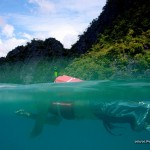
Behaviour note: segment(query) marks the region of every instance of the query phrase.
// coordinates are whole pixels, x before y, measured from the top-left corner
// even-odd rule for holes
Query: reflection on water
[[[110,114],[118,118],[124,116],[124,120],[129,118],[125,116],[134,116],[140,123],[140,128],[146,120],[144,118],[147,114],[149,109],[150,93],[150,81],[105,81],[90,81],[75,83],[48,83],[28,85],[0,84],[0,109],[1,127],[0,131],[1,135],[1,142],[0,149],[13,149],[18,150],[43,149],[43,147],[47,147],[47,149],[73,149],[71,150],[78,149],[97,150],[101,148],[104,149],[147,149],[150,145],[148,144],[137,144],[135,140],[149,140],[149,132],[144,131],[140,132],[136,132],[132,131],[129,124],[125,123],[121,123],[121,128],[120,126],[121,118],[118,125],[119,129],[113,126],[112,121],[116,123],[111,116],[111,123],[107,121],[110,120]],[[33,127],[35,122],[33,119],[28,119],[23,117],[17,116],[14,112],[21,109],[33,114],[40,114],[44,112],[46,108],[49,112],[50,105],[51,107],[50,112],[54,115],[60,115],[63,120],[60,124],[54,125],[45,124],[43,131],[40,136],[39,136],[34,139],[29,138],[29,134]],[[113,133],[122,134],[122,136],[114,136],[108,133],[105,128],[109,131],[114,127]],[[67,115],[68,111],[71,115]],[[101,114],[105,114],[105,116],[101,116]],[[50,119],[50,124],[53,122]],[[73,113],[71,108],[71,107],[73,107]]]

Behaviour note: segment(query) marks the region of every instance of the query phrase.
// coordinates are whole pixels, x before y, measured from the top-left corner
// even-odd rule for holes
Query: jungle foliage
[[[85,54],[74,60],[65,70],[64,74],[67,74],[72,76],[79,77],[86,80],[110,79],[126,79],[145,78],[149,78],[150,76],[150,30],[147,31],[142,33],[142,35],[133,36],[134,31],[130,29],[127,35],[125,36],[121,39],[116,40],[112,39],[112,41],[109,36],[108,36],[101,34],[97,43]]]
[[[86,39],[89,31],[90,30],[98,32],[98,27],[102,27],[105,26],[104,30],[97,34],[97,39],[87,51],[87,52],[81,55],[77,58],[65,69],[64,74],[73,75],[71,76],[79,77],[86,80],[109,79],[125,79],[146,78],[150,78],[150,18],[149,20],[150,12],[150,1],[144,0],[107,0],[107,3],[98,19],[93,21],[93,23],[81,37],[78,41],[86,41],[83,39]],[[77,44],[79,48],[80,47],[78,43],[73,46],[73,49]],[[100,24],[100,26],[97,25]]]

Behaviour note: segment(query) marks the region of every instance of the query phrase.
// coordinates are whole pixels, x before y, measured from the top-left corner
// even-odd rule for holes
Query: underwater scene
[[[38,150],[45,149],[58,150],[80,150],[84,149],[89,150],[97,150],[101,149],[110,150],[125,150],[130,149],[145,150],[150,148],[150,80],[145,80],[121,81],[98,80],[96,81],[89,81],[69,83],[44,83],[24,85],[18,84],[7,84],[1,83],[0,86],[0,143],[0,150],[31,150],[35,149]]]

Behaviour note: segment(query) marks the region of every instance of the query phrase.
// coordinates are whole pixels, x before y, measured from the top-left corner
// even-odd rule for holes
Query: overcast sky
[[[19,45],[24,45],[28,42],[35,38],[41,39],[43,40],[50,37],[53,37],[62,42],[65,48],[70,48],[72,44],[76,42],[78,38],[78,35],[82,34],[89,25],[92,20],[98,17],[102,10],[102,9],[106,2],[106,0],[0,0],[0,57],[5,56],[9,51],[13,49]]]

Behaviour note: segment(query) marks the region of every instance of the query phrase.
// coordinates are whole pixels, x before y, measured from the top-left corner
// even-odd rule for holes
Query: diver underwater
[[[109,90],[108,86],[109,88],[108,81],[99,83],[101,84],[105,84],[107,88],[107,94],[105,89],[102,88],[95,82],[91,87],[90,83],[79,79],[68,76],[60,76],[55,79],[55,85],[51,88],[61,88],[62,93],[57,93],[58,96],[52,95],[51,99],[44,104],[38,106],[37,109],[38,109],[37,113],[33,112],[29,112],[22,108],[15,111],[15,115],[35,120],[35,124],[31,133],[30,136],[33,137],[40,135],[45,124],[52,125],[59,125],[64,119],[69,120],[81,120],[86,119],[97,120],[101,120],[105,128],[111,135],[119,136],[123,134],[117,134],[113,132],[113,128],[114,129],[119,127],[115,124],[129,124],[133,131],[150,131],[150,101],[148,101],[149,95],[148,88],[149,84],[146,88],[148,90],[134,89],[134,84],[132,86],[123,84],[122,89],[124,89],[120,92],[120,96],[117,100],[117,95],[113,100],[108,97],[112,94]],[[141,100],[140,94],[146,93],[146,98]],[[131,93],[127,93],[126,92],[126,88],[132,88]],[[79,85],[80,88],[73,88],[74,84]],[[104,95],[104,99],[100,99],[102,94]],[[134,99],[130,96],[134,93]],[[84,91],[88,89],[85,94]],[[66,82],[71,82],[71,86],[69,83]],[[75,97],[74,93],[77,93]],[[126,101],[124,99],[130,99]],[[67,84],[69,85],[67,88]],[[115,87],[110,87],[113,88]],[[66,97],[67,94],[67,99]],[[85,97],[86,94],[86,99]],[[99,88],[100,87],[100,91]]]

